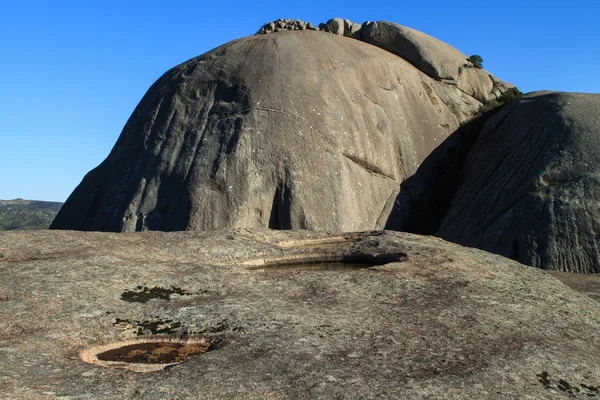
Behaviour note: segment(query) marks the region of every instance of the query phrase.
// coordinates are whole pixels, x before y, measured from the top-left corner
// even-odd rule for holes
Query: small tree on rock
[[[481,56],[475,54],[466,59],[469,62],[476,68],[481,69],[483,68],[483,60]]]

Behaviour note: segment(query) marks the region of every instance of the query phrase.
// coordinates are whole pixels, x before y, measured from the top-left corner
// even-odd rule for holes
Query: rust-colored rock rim
[[[159,371],[185,362],[189,356],[201,354],[213,349],[219,339],[213,338],[194,338],[182,339],[163,337],[149,337],[132,339],[94,346],[84,349],[80,354],[81,361],[91,364],[111,368],[122,368],[141,373]]]

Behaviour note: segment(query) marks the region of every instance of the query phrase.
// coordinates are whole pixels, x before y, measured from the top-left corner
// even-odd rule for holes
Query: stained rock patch
[[[126,291],[121,295],[120,299],[129,302],[134,302],[145,303],[150,300],[157,299],[169,301],[171,299],[171,295],[174,294],[185,296],[189,295],[190,293],[178,287],[164,288],[156,286],[147,287],[143,285],[138,285],[135,289]]]
[[[215,338],[183,339],[166,338],[154,337],[156,338],[134,339],[91,347],[81,352],[80,357],[85,362],[105,367],[123,368],[138,372],[151,372],[161,370],[184,362],[191,356],[201,354],[214,349],[214,345],[219,341]]]
[[[576,397],[585,396],[588,398],[600,398],[600,391],[597,387],[585,384],[586,383],[573,384],[563,379],[551,377],[547,371],[544,371],[536,375],[540,384],[541,384],[547,389],[555,391],[558,390]]]
[[[158,316],[140,321],[116,318],[112,324],[117,330],[134,334],[137,336],[143,336],[161,334],[173,334],[178,333],[182,325],[180,321],[175,321],[172,319],[161,318]]]

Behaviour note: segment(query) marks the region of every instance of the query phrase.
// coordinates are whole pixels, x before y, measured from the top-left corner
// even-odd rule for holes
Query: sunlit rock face
[[[151,87],[131,116],[114,148],[104,162],[89,173],[71,195],[52,225],[56,229],[115,231],[157,230],[206,230],[237,227],[301,228],[332,231],[350,231],[380,228],[384,226],[398,194],[400,183],[414,172],[426,156],[480,107],[481,102],[454,85],[431,77],[397,55],[359,40],[323,32],[305,30],[252,36],[231,42],[171,69]]]

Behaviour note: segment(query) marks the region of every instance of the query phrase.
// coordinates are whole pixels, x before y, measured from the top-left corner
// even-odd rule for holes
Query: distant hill
[[[38,229],[47,229],[62,206],[62,202],[53,202],[30,200],[26,200],[19,198],[14,200],[0,200],[0,231],[13,230]]]

